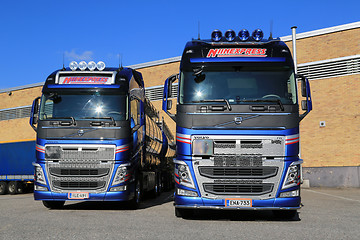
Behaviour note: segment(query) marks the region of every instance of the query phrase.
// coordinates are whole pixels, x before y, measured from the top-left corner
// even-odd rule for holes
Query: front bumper
[[[133,183],[128,183],[130,184],[126,185],[127,189],[125,191],[103,192],[97,193],[93,192],[89,192],[89,198],[83,199],[69,199],[68,195],[70,194],[68,192],[60,193],[48,191],[40,191],[34,190],[34,200],[53,201],[127,201],[133,199],[135,195],[135,184]],[[85,190],[75,190],[71,192],[88,192]]]
[[[205,209],[233,210],[295,210],[301,208],[301,197],[281,198],[274,198],[263,200],[252,200],[252,207],[225,207],[225,199],[209,199],[197,197],[176,196],[174,206],[177,208]]]
[[[36,200],[53,201],[126,201],[130,200],[134,197],[134,193],[129,191],[119,192],[94,193],[89,193],[89,198],[85,199],[69,199],[68,197],[68,193],[55,193],[48,191],[34,191],[34,199]]]

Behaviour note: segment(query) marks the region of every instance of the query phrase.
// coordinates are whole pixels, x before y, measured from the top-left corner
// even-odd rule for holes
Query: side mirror
[[[306,90],[306,85],[305,78],[301,78],[301,93],[302,97],[307,97]]]
[[[167,103],[167,109],[170,110],[172,109],[172,100],[168,100]]]
[[[132,129],[132,134],[136,132],[141,126],[138,124],[139,125],[135,125]]]
[[[301,106],[302,110],[306,111],[307,109],[307,101],[306,100],[302,100],[301,102]]]
[[[310,85],[308,80],[305,76],[298,74],[297,77],[300,78],[301,84],[301,93],[302,97],[306,98],[306,100],[302,100],[301,103],[301,107],[305,112],[301,114],[300,115],[300,122],[312,109],[312,100],[311,96]]]
[[[174,82],[179,79],[179,74],[174,74],[167,78],[164,84],[163,99],[162,109],[175,121],[176,117],[175,118],[175,114],[171,114],[169,111],[172,107],[172,100],[170,100],[168,99],[172,97],[172,88],[173,82]]]
[[[36,131],[37,129],[37,127],[35,126],[38,122],[38,115],[39,109],[40,97],[38,97],[34,99],[32,106],[32,108],[30,116],[30,120],[29,122],[32,128]]]

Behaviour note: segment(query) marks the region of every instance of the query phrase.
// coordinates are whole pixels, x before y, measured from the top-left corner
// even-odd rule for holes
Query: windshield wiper
[[[56,120],[67,119],[71,119],[71,122],[67,122],[59,121],[60,125],[64,126],[67,125],[74,125],[75,127],[76,123],[75,118],[73,117],[51,117],[53,118],[48,118],[46,119]]]
[[[231,112],[232,108],[228,100],[226,99],[208,99],[210,100],[205,100],[191,101],[193,103],[197,103],[212,102],[225,102],[227,106],[227,107]]]
[[[280,107],[281,111],[284,111],[284,107],[280,99],[245,99],[241,100],[237,100],[237,101],[242,102],[273,102],[278,103],[278,104]]]
[[[100,119],[98,120],[104,119],[111,120],[113,125],[116,126],[116,123],[113,117],[84,117],[80,119]]]

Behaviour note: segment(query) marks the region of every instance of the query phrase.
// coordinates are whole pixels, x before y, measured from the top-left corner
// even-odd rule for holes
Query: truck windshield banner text
[[[59,82],[59,84],[106,84],[111,83],[108,81],[112,78],[106,77],[88,76],[71,76],[66,77],[60,77]]]
[[[210,49],[207,55],[207,58],[216,57],[266,57],[266,50],[268,49],[260,48],[216,48],[214,49]]]

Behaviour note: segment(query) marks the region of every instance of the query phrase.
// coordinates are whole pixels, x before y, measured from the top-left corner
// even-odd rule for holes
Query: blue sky
[[[290,35],[292,26],[298,26],[298,33],[355,22],[360,21],[360,1],[356,0],[328,1],[317,0],[307,1],[280,0],[274,1],[217,1],[213,0],[201,1],[188,0],[174,1],[133,1],[51,0],[31,1],[20,0],[16,1],[2,1],[0,11],[0,72],[0,90],[44,81],[51,72],[62,67],[63,61],[63,55],[66,67],[73,60],[79,61],[84,60],[104,61],[107,66],[119,66],[118,54],[122,55],[124,66],[147,62],[181,55],[186,42],[197,37],[199,20],[201,38],[209,38],[211,31],[217,28],[223,31],[233,29],[237,32],[244,27],[250,31],[256,28],[264,29],[266,38],[269,34],[270,21],[273,21],[273,36],[278,37]]]

